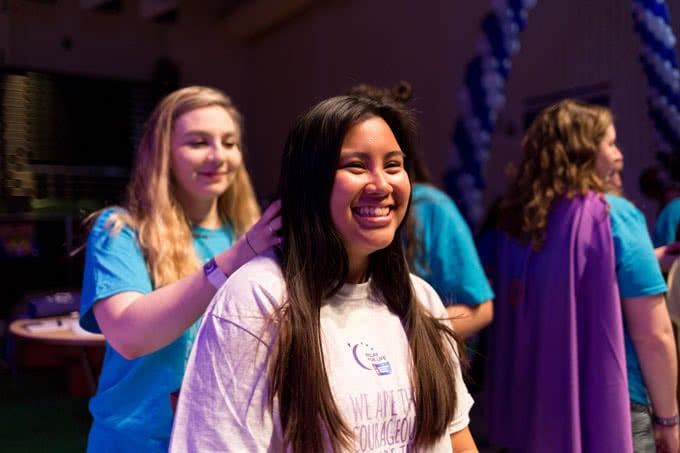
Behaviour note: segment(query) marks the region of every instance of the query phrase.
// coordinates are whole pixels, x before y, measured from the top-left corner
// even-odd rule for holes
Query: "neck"
[[[363,283],[367,281],[370,274],[369,269],[369,260],[368,256],[365,257],[352,259],[350,256],[349,261],[349,270],[345,282],[355,284],[359,283]]]
[[[217,201],[216,199],[206,203],[194,203],[190,206],[185,206],[184,209],[185,214],[193,225],[211,229],[217,228],[221,227],[223,223],[217,211]]]

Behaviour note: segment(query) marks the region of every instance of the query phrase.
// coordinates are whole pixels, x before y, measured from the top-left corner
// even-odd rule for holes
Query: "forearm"
[[[670,325],[651,338],[635,341],[635,346],[644,380],[648,391],[654,413],[661,417],[670,417],[678,413],[677,401],[675,397],[677,390],[677,361],[672,331]]]
[[[451,434],[452,453],[469,453],[478,452],[478,450],[470,431],[468,426],[463,429],[457,432]]]
[[[487,300],[476,306],[472,306],[460,304],[452,305],[446,307],[449,315],[451,317],[454,331],[464,339],[468,338],[478,332],[489,324],[493,318],[493,304],[491,300]]]
[[[654,251],[656,257],[659,263],[660,267],[663,272],[669,272],[674,262],[678,258],[680,251],[680,242],[674,242],[669,244],[655,248]]]
[[[669,417],[677,413],[676,388],[677,364],[675,343],[670,319],[663,294],[630,298],[623,298],[623,308],[629,334],[633,342],[645,384],[647,388],[654,411],[661,417]]]
[[[190,275],[143,295],[131,292],[118,294],[98,302],[94,306],[94,312],[101,329],[111,346],[126,358],[131,359],[156,351],[175,340],[201,316],[217,291],[204,275],[201,269]],[[216,263],[225,274],[229,275],[254,256],[246,242],[241,238],[231,247],[215,257]]]

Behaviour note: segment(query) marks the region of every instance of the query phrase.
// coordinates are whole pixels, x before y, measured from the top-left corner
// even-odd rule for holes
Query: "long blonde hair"
[[[243,149],[242,143],[243,125],[242,117],[228,96],[216,89],[200,86],[189,86],[175,91],[162,99],[147,122],[137,150],[135,165],[132,176],[127,188],[127,199],[123,211],[118,211],[111,215],[109,222],[113,235],[127,224],[136,230],[138,242],[143,252],[154,287],[159,287],[175,281],[191,273],[200,267],[200,261],[192,246],[192,233],[189,220],[175,195],[176,185],[171,168],[171,136],[175,122],[181,115],[196,109],[211,106],[221,106],[230,114],[237,126],[239,137],[239,146]],[[243,163],[228,188],[218,199],[218,212],[222,220],[231,224],[237,237],[246,232],[259,219],[260,211],[247,170]]]
[[[572,198],[592,190],[602,193],[606,192],[606,184],[596,173],[595,164],[599,146],[613,120],[611,112],[605,107],[581,103],[570,99],[566,99],[544,109],[531,124],[523,140],[524,155],[515,180],[500,207],[499,228],[524,243],[531,241],[534,250],[541,250],[550,210],[554,201],[560,197]]]

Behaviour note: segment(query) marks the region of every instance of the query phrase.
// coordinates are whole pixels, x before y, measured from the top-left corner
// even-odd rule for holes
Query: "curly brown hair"
[[[524,153],[517,175],[500,207],[499,229],[523,243],[531,242],[535,251],[542,248],[549,212],[554,201],[561,197],[572,198],[590,191],[606,193],[606,183],[596,174],[595,163],[599,145],[602,141],[609,126],[614,123],[610,110],[603,106],[586,104],[567,98],[544,109],[531,124],[522,142]]]

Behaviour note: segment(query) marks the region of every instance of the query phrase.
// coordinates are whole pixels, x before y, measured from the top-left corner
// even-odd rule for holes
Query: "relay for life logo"
[[[385,354],[375,350],[375,348],[365,343],[361,342],[354,345],[348,344],[352,351],[355,360],[358,365],[367,370],[375,371],[379,376],[392,374],[391,364],[387,359]]]

